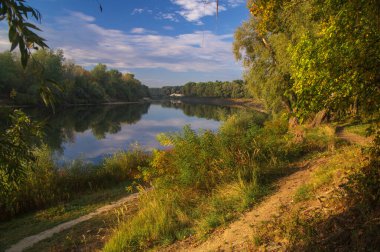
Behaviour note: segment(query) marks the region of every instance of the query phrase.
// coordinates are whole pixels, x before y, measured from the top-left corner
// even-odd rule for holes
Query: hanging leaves
[[[42,17],[39,11],[25,4],[25,0],[0,0],[0,20],[6,19],[8,23],[9,29],[8,35],[11,46],[10,52],[18,47],[21,54],[21,62],[23,67],[25,68],[27,64],[31,54],[31,50],[41,48],[49,48],[45,42],[46,40],[38,35],[35,31],[41,31],[37,26],[31,23],[27,22],[27,20],[30,16],[40,23]]]

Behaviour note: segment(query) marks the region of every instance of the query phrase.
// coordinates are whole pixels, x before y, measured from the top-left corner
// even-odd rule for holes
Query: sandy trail
[[[279,180],[276,184],[277,190],[274,194],[269,196],[248,212],[243,215],[240,219],[232,223],[226,228],[217,229],[204,243],[195,242],[191,238],[175,243],[163,250],[173,252],[176,251],[195,251],[199,252],[214,251],[252,251],[253,238],[255,227],[265,221],[269,221],[276,214],[281,212],[279,209],[285,205],[293,204],[294,194],[298,188],[309,180],[311,172],[329,159],[325,157],[314,160],[310,160],[303,164],[299,164],[300,170],[290,175]],[[344,139],[352,144],[356,144],[364,146],[370,144],[371,139],[347,132],[342,129],[336,134],[338,138]]]
[[[76,225],[80,223],[88,220],[96,216],[121,206],[127,203],[133,202],[133,201],[137,200],[139,193],[134,193],[108,205],[102,207],[93,212],[75,219],[58,225],[50,229],[44,231],[38,234],[27,237],[21,240],[17,243],[13,245],[8,249],[4,252],[19,252],[24,250],[43,240],[51,237],[55,234],[71,228]]]

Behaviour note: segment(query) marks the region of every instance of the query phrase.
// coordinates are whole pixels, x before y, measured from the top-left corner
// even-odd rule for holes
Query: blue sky
[[[219,17],[216,19],[216,5],[215,0],[99,0],[104,12],[100,12],[97,0],[35,0],[27,2],[42,13],[43,17],[41,26],[43,30],[42,36],[46,38],[50,47],[63,49],[66,57],[89,69],[98,63],[104,63],[123,72],[131,72],[146,85],[153,87],[157,87],[165,85],[181,85],[189,81],[230,80],[241,78],[242,72],[241,63],[235,61],[232,52],[233,31],[248,17],[248,11],[245,6],[245,0],[220,0]],[[4,22],[0,31],[0,50],[9,49]]]

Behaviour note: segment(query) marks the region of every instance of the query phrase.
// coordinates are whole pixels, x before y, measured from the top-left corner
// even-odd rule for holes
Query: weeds
[[[269,121],[250,113],[243,113],[229,118],[216,134],[207,130],[196,134],[190,127],[185,127],[182,133],[160,136],[161,143],[171,146],[170,150],[162,151],[154,151],[151,167],[143,171],[144,176],[151,179],[154,190],[145,194],[140,200],[138,214],[121,225],[104,248],[105,251],[125,251],[146,250],[152,247],[164,245],[191,235],[201,239],[208,235],[215,227],[226,224],[238,216],[238,214],[260,200],[262,196],[267,194],[273,180],[286,173],[289,160],[294,160],[306,153],[327,149],[329,144],[334,143],[334,137],[327,134],[323,140],[311,137],[300,143],[293,141],[294,135],[287,132],[287,121],[285,117]]]
[[[320,164],[311,176],[310,182],[300,187],[295,195],[295,200],[300,203],[295,206],[285,206],[279,218],[275,218],[259,227],[253,239],[256,250],[270,250],[275,246],[287,251],[376,251],[380,245],[379,232],[380,234],[379,217],[380,210],[379,200],[380,192],[379,188],[380,176],[378,152],[380,139],[378,134],[373,145],[370,149],[369,154],[363,154],[359,147],[348,146],[332,154],[325,163]],[[316,207],[310,208],[310,204]]]
[[[78,194],[112,187],[122,182],[129,180],[133,180],[141,167],[149,165],[151,155],[137,148],[129,152],[120,152],[106,159],[99,165],[95,165],[78,160],[64,167],[57,168],[52,158],[52,155],[46,146],[42,147],[34,150],[34,155],[36,159],[28,168],[23,183],[9,193],[7,197],[0,198],[0,220],[4,220],[21,213],[29,212],[33,210],[42,209],[55,203],[64,202],[78,196]]]

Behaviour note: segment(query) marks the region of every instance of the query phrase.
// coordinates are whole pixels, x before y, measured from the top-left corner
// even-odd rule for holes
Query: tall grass
[[[147,153],[138,148],[128,152],[119,152],[112,156],[105,159],[101,164],[96,165],[77,160],[63,167],[57,167],[52,158],[52,154],[45,145],[41,148],[34,150],[35,162],[31,163],[26,172],[25,181],[19,186],[5,197],[0,199],[0,220],[4,220],[21,213],[43,208],[55,203],[68,200],[82,193],[92,191],[98,190],[113,186],[121,182],[134,179],[140,168],[149,164],[151,156]]]
[[[161,135],[159,138],[163,144],[172,146],[169,151],[154,151],[150,168],[144,171],[145,176],[151,180],[154,190],[144,193],[140,200],[139,211],[135,216],[121,225],[104,248],[105,251],[128,251],[145,250],[155,246],[164,245],[194,234],[200,238],[206,236],[213,228],[226,223],[236,217],[238,212],[242,211],[256,202],[268,192],[270,182],[285,172],[289,161],[295,159],[308,152],[325,148],[327,143],[333,141],[333,137],[326,137],[326,142],[306,139],[301,142],[293,141],[294,135],[288,132],[286,117],[268,121],[260,115],[248,113],[241,113],[228,119],[216,134],[210,131],[195,132],[188,125],[179,134]]]

